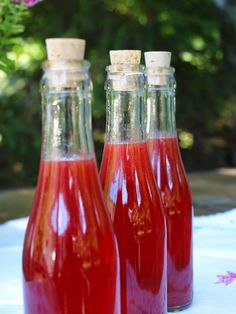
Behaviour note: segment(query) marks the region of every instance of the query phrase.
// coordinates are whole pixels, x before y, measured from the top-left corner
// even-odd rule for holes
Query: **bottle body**
[[[161,71],[157,70],[150,80],[151,84],[149,85],[147,80],[147,127],[148,139],[147,143],[156,182],[160,191],[165,213],[167,226],[167,288],[168,310],[172,311],[184,309],[190,305],[192,301],[193,289],[193,272],[192,249],[192,204],[191,195],[179,148],[175,124],[175,83],[172,76],[174,74],[166,68]],[[157,80],[153,79],[157,76]],[[147,74],[148,79],[149,71]]]
[[[112,218],[117,239],[120,257],[121,277],[121,304],[122,314],[149,313],[155,313],[162,314],[166,313],[166,276],[165,235],[165,225],[158,193],[155,185],[151,167],[149,163],[147,148],[145,142],[141,143],[133,143],[105,144],[103,158],[100,173],[101,182],[104,190],[105,201]]]
[[[143,92],[131,91],[116,91],[117,84],[113,90],[107,90],[107,116],[106,139],[100,171],[100,177],[105,197],[105,201],[112,219],[118,244],[120,258],[121,278],[121,314],[151,313],[166,314],[166,235],[164,214],[152,171],[143,129]],[[129,73],[129,79],[133,74]]]
[[[41,161],[40,172],[37,189],[25,240],[23,265],[24,271],[24,285],[25,313],[86,313],[120,313],[116,310],[117,262],[117,254],[110,226],[104,213],[104,207],[94,158],[75,160]],[[88,189],[93,192],[93,199],[88,196]]]
[[[188,183],[182,163],[178,145],[178,141],[176,137],[168,138],[153,138],[148,140],[148,146],[153,170],[161,195],[166,217],[167,229],[167,285],[168,309],[184,308],[190,304],[192,300],[193,271],[192,250],[192,203]]]
[[[94,156],[91,136],[90,109],[89,99],[86,88],[71,90],[71,85],[59,89],[57,88],[50,88],[43,92],[43,141],[41,161],[37,187],[24,242],[23,261],[23,278],[24,306],[26,314],[53,314],[96,313],[119,314],[120,310],[119,291],[119,266],[117,248],[110,220],[106,211]]]

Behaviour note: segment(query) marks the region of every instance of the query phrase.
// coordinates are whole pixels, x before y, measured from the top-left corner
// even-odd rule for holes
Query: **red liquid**
[[[101,182],[104,190],[105,200],[113,221],[118,243],[120,257],[121,277],[121,314],[162,314],[166,313],[166,259],[165,236],[165,221],[162,207],[152,171],[147,149],[146,143],[140,143],[138,144],[105,144],[102,163],[100,173]]]
[[[114,314],[119,314],[119,288],[117,252],[110,222],[104,206],[96,165],[94,159],[83,160],[75,159],[73,160],[49,161],[42,161],[40,171],[37,188],[25,239],[23,256],[24,292],[25,314]]]
[[[168,308],[182,306],[191,303],[192,297],[192,285],[193,281],[192,262],[192,202],[188,184],[181,158],[177,140],[174,136],[173,138],[164,138],[148,139],[148,146],[152,165],[157,183],[160,190],[166,216],[167,224],[167,268],[168,296]]]

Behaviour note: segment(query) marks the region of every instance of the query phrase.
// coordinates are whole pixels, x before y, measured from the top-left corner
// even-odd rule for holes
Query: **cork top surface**
[[[147,67],[170,67],[171,57],[171,52],[165,51],[150,51],[144,53],[145,59],[145,63]]]
[[[46,46],[48,58],[48,60],[82,60],[84,59],[85,47],[85,40],[77,38],[48,38],[50,39],[46,39]]]
[[[141,56],[141,51],[139,50],[111,50],[110,53],[110,60],[112,65],[121,64],[128,64],[132,65],[136,64],[140,64]]]

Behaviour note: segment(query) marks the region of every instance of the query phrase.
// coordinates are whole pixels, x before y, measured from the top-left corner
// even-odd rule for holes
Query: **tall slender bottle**
[[[42,86],[43,136],[40,168],[37,187],[26,233],[25,237],[23,257],[23,275],[24,309],[25,314],[73,314],[77,313],[90,314],[120,314],[119,277],[119,267],[117,247],[110,218],[106,211],[95,160],[91,132],[91,91],[92,87],[89,74],[89,62],[83,59],[85,41],[78,39],[47,39],[48,60],[44,65],[44,74]]]
[[[144,67],[139,64],[141,55],[140,51],[125,51],[110,51],[111,65],[107,67],[107,78],[105,87],[107,105],[106,136],[102,162],[100,172],[100,176],[107,206],[113,222],[117,238],[120,257],[121,277],[121,314],[131,314],[145,313],[152,314],[166,314],[166,235],[164,214],[159,194],[155,182],[147,149],[144,125]]]
[[[148,147],[152,165],[157,184],[160,190],[167,222],[167,273],[168,291],[167,295],[168,303],[168,311],[174,311],[184,309],[191,304],[193,292],[192,245],[192,202],[189,188],[184,168],[181,157],[176,133],[175,116],[175,86],[174,69],[170,67],[170,58],[171,56],[169,52],[145,52],[146,70],[146,87]]]

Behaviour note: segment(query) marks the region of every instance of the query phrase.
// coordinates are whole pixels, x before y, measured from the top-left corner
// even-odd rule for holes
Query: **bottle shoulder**
[[[121,215],[133,225],[137,223],[137,221],[144,223],[145,220],[148,224],[152,221],[156,224],[164,224],[164,217],[162,205],[159,192],[156,184],[154,178],[148,153],[145,142],[142,147],[135,144],[135,146],[129,145],[124,145],[119,147],[111,145],[104,148],[104,153],[100,171],[100,175],[106,203],[113,221],[120,215]]]
[[[161,192],[163,198],[169,202],[172,200],[172,202],[178,202],[183,198],[191,204],[191,196],[190,189],[187,177],[184,166],[182,160],[177,138],[161,138],[149,139],[148,146],[152,167],[157,184]]]
[[[111,248],[115,246],[115,242],[111,222],[105,207],[102,192],[100,186],[95,160],[93,158],[84,160],[75,160],[45,161],[41,162],[39,178],[34,201],[26,233],[24,249],[26,257],[30,250],[34,257],[42,258],[45,253],[51,255],[54,250],[59,255],[59,259],[64,259],[66,253],[74,255],[79,254],[77,258],[83,260],[87,258],[88,254],[99,257],[105,243],[110,243]]]
[[[135,187],[147,184],[154,187],[152,188],[156,191],[156,186],[154,180],[149,156],[146,143],[142,142],[143,143],[135,143],[109,144],[105,144],[101,165],[100,172],[100,178],[104,189],[105,180],[107,182],[116,182],[117,186],[124,185],[129,185]]]

